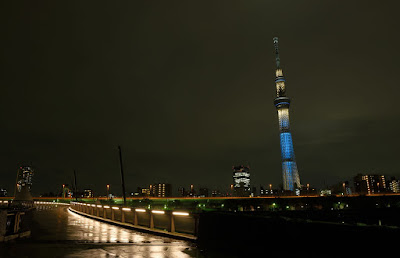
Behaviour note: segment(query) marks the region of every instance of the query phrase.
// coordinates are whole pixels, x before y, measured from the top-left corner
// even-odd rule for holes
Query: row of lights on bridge
[[[83,203],[71,202],[71,204],[74,204],[87,206],[101,208],[105,209],[109,209],[120,210],[121,208],[116,206],[112,206],[104,205],[89,204]],[[173,210],[172,215],[183,216],[187,216],[190,214],[187,212],[182,212],[174,211]],[[165,211],[159,210],[149,210],[154,214],[165,214]],[[144,213],[148,211],[146,209],[138,208],[134,208],[135,212],[139,212]],[[122,211],[132,211],[132,209],[130,208],[122,207]]]

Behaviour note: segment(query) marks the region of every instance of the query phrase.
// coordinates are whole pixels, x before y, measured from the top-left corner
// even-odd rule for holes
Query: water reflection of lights
[[[36,240],[39,245],[44,244],[43,250],[50,248],[49,250],[57,250],[61,257],[139,257],[172,257],[181,258],[190,256],[186,254],[186,249],[192,256],[196,257],[196,248],[190,246],[189,242],[139,232],[112,225],[85,217],[69,211],[66,207],[60,206],[61,208],[45,210],[37,210],[34,218],[37,224],[41,229],[39,234],[32,234],[32,240],[35,244],[34,250],[37,251],[39,247],[36,247]],[[20,257],[30,257],[32,250],[27,248]],[[23,247],[18,250],[25,249]]]
[[[132,243],[138,245],[145,246],[144,248],[152,252],[159,252],[166,246],[177,245],[181,247],[183,246],[187,246],[187,243],[183,241],[179,241],[164,237],[160,237],[123,228],[105,223],[81,216],[70,211],[68,211],[68,229],[67,240],[71,240],[86,241],[98,243]]]

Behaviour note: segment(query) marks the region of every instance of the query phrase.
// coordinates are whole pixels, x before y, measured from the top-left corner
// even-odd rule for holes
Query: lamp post
[[[106,185],[107,191],[107,200],[109,200],[109,193],[110,185],[108,184]]]
[[[345,182],[342,184],[343,188],[343,193],[345,196],[346,192],[345,184],[346,186]]]
[[[123,194],[124,206],[126,206],[126,197],[125,186],[124,175],[123,168],[122,157],[121,148],[122,147],[118,146],[119,154],[120,166],[121,178],[122,190]]]

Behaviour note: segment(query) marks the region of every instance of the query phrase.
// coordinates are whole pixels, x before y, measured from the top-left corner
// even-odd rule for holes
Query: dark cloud
[[[377,4],[353,1],[325,3],[318,1],[216,1],[205,3],[160,1],[137,3],[79,2],[67,3],[25,1],[2,3],[1,42],[3,70],[1,76],[1,153],[2,175],[0,185],[12,188],[18,164],[32,162],[36,167],[34,192],[53,191],[65,182],[71,182],[73,169],[78,170],[78,182],[81,187],[91,187],[101,193],[108,182],[119,190],[119,171],[117,145],[122,145],[128,190],[157,181],[168,181],[176,187],[191,184],[223,188],[231,183],[231,165],[248,161],[252,168],[252,183],[257,184],[281,184],[280,152],[276,110],[272,104],[275,93],[272,37],[279,35],[282,62],[287,81],[287,93],[293,100],[291,118],[295,151],[302,181],[319,186],[348,178],[360,171],[397,175],[397,147],[400,143],[396,133],[400,126],[396,99],[400,92],[395,81],[399,66],[399,37],[396,32],[398,21],[395,5],[389,2]]]

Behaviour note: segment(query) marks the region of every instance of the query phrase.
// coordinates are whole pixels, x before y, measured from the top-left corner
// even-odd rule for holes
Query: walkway
[[[164,237],[156,236],[127,229],[90,219],[74,213],[67,210],[67,207],[52,208],[54,209],[40,210],[36,211],[32,227],[32,237],[29,239],[0,245],[0,257],[174,257],[178,258],[189,257],[196,257],[197,249],[188,242]]]

